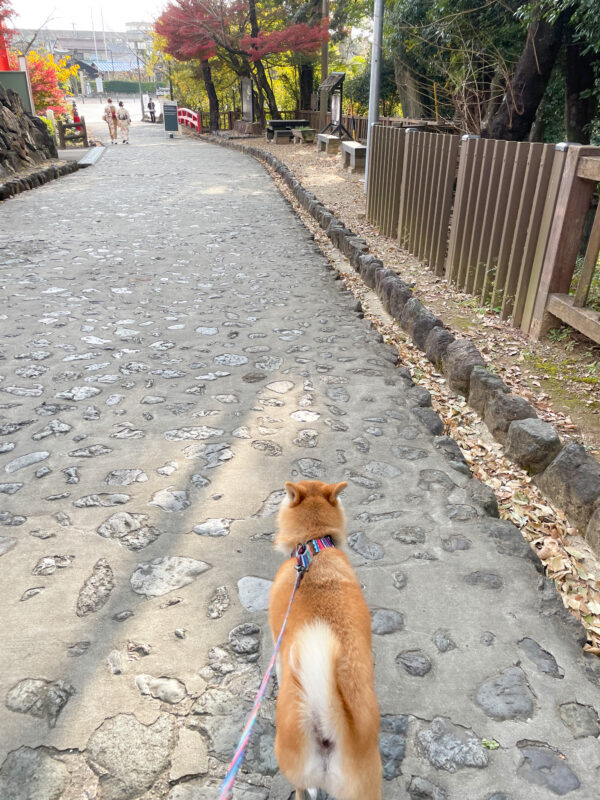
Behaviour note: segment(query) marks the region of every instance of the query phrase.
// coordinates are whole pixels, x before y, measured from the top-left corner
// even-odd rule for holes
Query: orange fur
[[[277,726],[275,749],[280,768],[296,788],[298,798],[304,789],[322,788],[339,800],[381,800],[381,764],[378,747],[379,711],[374,688],[374,673],[371,646],[371,619],[359,582],[345,554],[340,548],[346,541],[344,512],[337,497],[347,484],[326,484],[319,481],[303,481],[296,484],[285,483],[288,494],[279,511],[275,547],[287,554],[299,543],[330,535],[337,548],[326,549],[314,557],[296,595],[281,646],[278,674],[280,685],[277,703]],[[278,570],[270,595],[269,619],[273,639],[278,638],[295,580],[295,560],[289,558]],[[317,786],[306,776],[318,774],[321,769],[327,781]],[[306,674],[317,677],[306,682]]]

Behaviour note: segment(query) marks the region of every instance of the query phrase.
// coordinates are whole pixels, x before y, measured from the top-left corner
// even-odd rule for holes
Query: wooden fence
[[[475,296],[533,336],[540,336],[552,322],[551,313],[600,342],[600,324],[597,332],[591,323],[598,315],[584,308],[600,248],[600,218],[596,214],[578,293],[569,300],[567,294],[574,270],[584,222],[600,173],[600,148],[491,140],[392,128],[383,125],[373,127],[366,215],[386,235],[398,238],[406,249],[465,292]]]
[[[404,247],[428,264],[439,275],[443,274],[447,239],[460,137],[422,132],[408,129],[405,133],[406,145],[404,156],[397,223],[397,234]]]

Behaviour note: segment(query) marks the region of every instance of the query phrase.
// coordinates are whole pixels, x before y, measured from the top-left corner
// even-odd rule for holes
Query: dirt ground
[[[383,260],[387,268],[395,269],[403,279],[415,283],[415,295],[456,334],[472,339],[494,369],[511,389],[534,405],[539,416],[555,426],[564,439],[582,442],[591,453],[600,454],[600,347],[566,326],[556,327],[542,342],[534,342],[489,308],[480,307],[474,297],[458,291],[444,279],[437,277],[425,266],[398,245],[397,241],[381,234],[365,217],[366,199],[363,174],[351,174],[341,168],[341,157],[318,154],[313,145],[275,145],[259,137],[245,139],[244,144],[255,146],[274,154],[292,169],[305,188],[311,191],[349,227],[368,242],[371,251]]]

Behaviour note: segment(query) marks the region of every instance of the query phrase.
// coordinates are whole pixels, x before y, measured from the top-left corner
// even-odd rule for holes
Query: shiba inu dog
[[[371,619],[358,579],[342,549],[346,542],[345,517],[338,496],[348,483],[327,484],[317,480],[285,484],[287,495],[279,509],[275,548],[291,557],[278,569],[270,595],[269,620],[274,641],[281,630],[296,578],[297,555],[301,564],[308,564],[292,604],[277,663],[279,690],[277,702],[275,751],[280,768],[296,789],[296,800],[304,800],[306,790],[314,800],[319,787],[338,800],[380,800],[382,773],[378,744],[380,717],[374,686],[374,668],[371,647]]]

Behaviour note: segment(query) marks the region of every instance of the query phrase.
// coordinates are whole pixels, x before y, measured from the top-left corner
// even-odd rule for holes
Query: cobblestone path
[[[1,648],[0,655],[0,800],[196,800],[213,798],[270,653],[265,611],[270,582],[280,562],[270,542],[285,479],[346,480],[351,553],[372,609],[386,799],[543,800],[565,795],[580,800],[598,798],[600,777],[598,662],[582,657],[579,627],[569,618],[515,527],[493,517],[494,499],[470,474],[449,440],[434,435],[437,421],[423,389],[412,385],[391,351],[353,310],[354,304],[260,164],[236,153],[182,138],[169,141],[158,127],[134,125],[131,146],[109,148],[98,165],[0,205],[0,525]],[[272,752],[274,690],[261,714],[235,800],[287,800],[292,789],[278,772]]]

